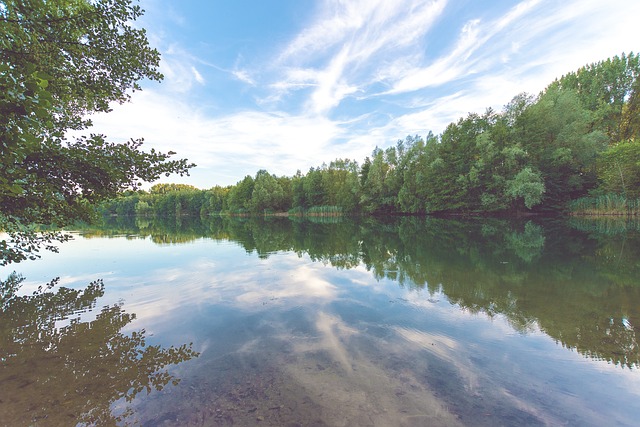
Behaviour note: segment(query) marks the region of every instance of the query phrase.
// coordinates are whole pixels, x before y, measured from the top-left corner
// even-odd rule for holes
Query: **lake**
[[[0,324],[0,425],[126,425],[401,426],[634,426],[640,421],[640,228],[637,222],[570,220],[454,220],[409,217],[384,220],[335,218],[306,221],[285,218],[113,219],[103,227],[74,230],[74,240],[60,245],[59,253],[42,253],[42,259],[3,267]]]

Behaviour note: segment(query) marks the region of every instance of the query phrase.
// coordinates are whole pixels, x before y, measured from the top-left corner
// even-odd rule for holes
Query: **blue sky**
[[[183,182],[202,188],[233,184],[261,169],[288,176],[339,158],[349,158],[361,162],[376,146],[384,148],[409,135],[440,134],[449,123],[472,112],[482,113],[489,106],[499,111],[519,92],[539,93],[552,80],[583,65],[640,49],[640,0],[316,0],[140,0],[146,12],[138,24],[146,28],[150,42],[162,53],[163,83],[143,82],[143,91],[134,93],[131,103],[113,106],[112,113],[93,116],[94,131],[106,134],[116,142],[144,136],[146,148],[175,151],[198,165],[187,178],[169,177],[161,182]]]

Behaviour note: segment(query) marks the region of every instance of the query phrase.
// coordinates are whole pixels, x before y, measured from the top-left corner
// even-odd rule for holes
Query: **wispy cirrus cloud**
[[[314,114],[325,114],[337,106],[345,97],[359,92],[376,80],[380,66],[385,64],[383,56],[394,50],[409,48],[426,33],[445,7],[447,1],[438,0],[427,2],[403,2],[367,1],[353,2],[331,1],[324,5],[315,21],[288,44],[278,58],[277,66],[285,70],[284,78],[272,84],[272,88],[282,91],[276,98],[282,100],[282,93],[293,90],[313,88],[306,102],[307,111]]]
[[[159,69],[164,76],[163,87],[166,91],[170,92],[187,94],[191,91],[194,85],[201,85],[205,83],[205,79],[196,67],[196,63],[188,53],[176,45],[169,45],[163,54]]]
[[[197,82],[200,84],[204,84],[205,83],[205,79],[204,78],[196,68],[195,66],[191,66],[191,70],[196,81]]]
[[[480,19],[473,19],[465,23],[460,30],[456,43],[447,55],[425,63],[424,66],[409,71],[405,76],[393,83],[392,88],[386,94],[394,94],[414,91],[428,87],[441,85],[455,80],[465,75],[482,71],[488,67],[494,62],[502,62],[503,58],[492,55],[492,61],[488,62],[484,61],[485,57],[483,49],[486,44],[520,19],[525,18],[536,6],[540,4],[540,0],[530,0],[518,4],[504,15],[492,21],[483,23]],[[483,61],[485,66],[478,67]],[[507,39],[502,39],[503,43]],[[474,53],[479,54],[474,57]]]
[[[419,39],[427,32],[434,21],[442,12],[448,1],[443,0],[392,2],[381,0],[369,0],[351,1],[329,0],[324,3],[313,23],[294,38],[286,47],[279,57],[279,62],[314,61],[337,46],[349,45],[354,58],[367,59],[384,47],[395,48],[409,45]]]
[[[241,70],[237,69],[230,72],[239,80],[252,86],[256,85],[256,81],[254,80],[246,70]]]

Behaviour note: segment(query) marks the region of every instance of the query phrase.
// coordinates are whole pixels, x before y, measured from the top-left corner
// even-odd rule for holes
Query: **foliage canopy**
[[[34,224],[63,227],[74,221],[91,219],[92,204],[114,196],[126,189],[135,189],[144,181],[152,181],[164,174],[186,174],[193,165],[184,160],[168,160],[172,153],[145,152],[141,150],[142,139],[121,143],[108,142],[101,134],[68,138],[69,131],[77,133],[92,124],[87,116],[93,113],[110,111],[110,103],[129,101],[132,92],[140,89],[139,80],[144,79],[160,81],[162,77],[158,70],[160,57],[158,51],[150,47],[144,29],[136,28],[133,23],[144,11],[130,0],[0,0],[0,91],[0,228],[10,235],[0,243],[0,262],[4,264],[34,257],[40,245],[66,239],[59,233],[35,234]]]

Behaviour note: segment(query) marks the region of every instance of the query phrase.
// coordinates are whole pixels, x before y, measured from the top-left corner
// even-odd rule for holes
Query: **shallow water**
[[[0,278],[15,270],[25,278],[5,281],[1,315],[0,425],[139,424],[145,426],[171,425],[386,426],[636,425],[640,415],[639,333],[640,319],[640,239],[637,230],[618,227],[608,233],[583,223],[482,221],[466,222],[431,219],[406,218],[390,221],[337,221],[322,223],[275,220],[148,221],[110,224],[101,229],[81,230],[55,254],[0,270]],[[60,278],[49,291],[31,294],[56,276]]]

